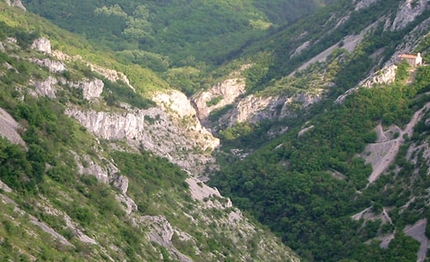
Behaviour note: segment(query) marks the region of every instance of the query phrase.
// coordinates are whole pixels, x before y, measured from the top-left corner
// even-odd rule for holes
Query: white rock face
[[[12,189],[7,185],[0,180],[0,189],[1,189],[6,192],[8,193],[12,192]]]
[[[101,182],[106,184],[109,183],[110,179],[110,174],[114,174],[118,172],[118,168],[115,167],[112,163],[108,162],[109,169],[114,170],[114,171],[109,172],[108,167],[104,168],[99,165],[92,159],[87,155],[81,156],[74,152],[71,153],[74,155],[75,161],[77,165],[79,174],[84,175],[91,175],[97,178],[97,180]]]
[[[209,115],[213,110],[217,109],[234,102],[238,96],[245,93],[245,78],[233,78],[229,79],[217,84],[211,88],[207,91],[201,92],[194,96],[193,96],[192,100],[198,110],[198,115],[200,119],[204,121]],[[208,106],[207,103],[213,99],[219,98],[217,97],[221,98],[217,104]]]
[[[172,90],[167,93],[158,93],[153,97],[153,101],[160,105],[163,111],[172,110],[180,117],[194,116],[196,115],[196,111],[191,105],[188,99],[185,94],[176,90]]]
[[[76,108],[70,108],[66,110],[66,114],[75,118],[90,131],[99,137],[110,140],[120,140],[124,139],[131,145],[137,148],[140,146],[160,156],[169,158],[172,162],[177,164],[186,170],[197,171],[196,169],[203,168],[203,164],[212,159],[195,151],[195,147],[205,150],[212,150],[219,145],[219,140],[215,138],[207,131],[202,127],[196,119],[191,118],[187,127],[183,124],[172,121],[170,116],[160,108],[152,108],[145,110],[136,110],[120,113],[98,112],[92,110],[88,111],[81,111]]]
[[[379,84],[389,84],[394,82],[395,80],[397,67],[396,65],[392,65],[382,69],[375,74],[362,81],[359,85],[365,87],[369,88]]]
[[[377,1],[378,0],[357,0],[359,1],[355,1],[355,11],[369,7],[369,6]]]
[[[415,18],[423,13],[426,9],[428,5],[428,1],[426,0],[406,0],[399,8],[396,17],[393,22],[391,28],[391,30],[398,30],[403,28],[409,23],[416,19]]]
[[[135,91],[135,88],[131,85],[129,80],[126,75],[121,72],[119,72],[115,70],[105,68],[88,62],[85,63],[90,67],[92,71],[96,72],[105,77],[112,82],[122,81],[134,91]]]
[[[257,97],[253,95],[249,95],[238,103],[232,112],[228,116],[228,126],[231,126],[237,123],[243,122],[247,120],[252,120],[261,111],[268,107],[273,99],[272,97]]]
[[[125,209],[126,214],[129,215],[133,212],[138,210],[138,206],[135,204],[134,200],[127,196],[128,195],[122,194],[117,194],[115,197],[117,201],[124,204],[125,206],[124,211]]]
[[[303,108],[304,108],[321,100],[321,94],[306,94],[300,93],[289,97],[284,96],[280,97],[263,97],[252,95],[250,95],[239,101],[234,108],[221,117],[218,122],[219,126],[226,127],[230,127],[237,123],[248,121],[251,123],[256,123],[266,119],[284,118],[285,117],[291,115],[291,106],[294,104],[298,105]]]
[[[39,65],[39,66],[43,66],[48,68],[50,72],[55,73],[60,73],[66,70],[66,67],[64,63],[59,61],[55,61],[50,59],[30,59],[30,61]]]
[[[310,41],[307,41],[305,42],[298,47],[296,49],[290,57],[290,59],[299,54],[305,49],[309,47],[310,43]]]
[[[57,88],[55,87],[58,83],[58,80],[55,78],[51,76],[49,76],[46,80],[42,81],[37,81],[31,80],[30,83],[31,85],[35,86],[36,92],[38,94],[42,96],[46,96],[50,98],[54,98],[57,96],[55,95]]]
[[[19,124],[4,110],[0,107],[0,136],[4,137],[10,141],[12,143],[21,145],[26,148],[26,144],[25,143],[21,137],[18,132],[21,128]]]
[[[19,8],[25,11],[26,11],[26,8],[25,7],[20,0],[6,0],[6,3],[10,6],[18,7]]]
[[[196,178],[192,177],[185,179],[190,188],[192,198],[197,200],[201,202],[207,208],[212,208],[223,209],[232,207],[232,201],[228,198],[224,198],[219,192],[216,188],[212,188],[208,186]],[[223,203],[213,197],[225,200],[225,202]]]
[[[386,67],[385,67],[377,72],[373,75],[360,82],[358,86],[350,89],[348,90],[337,98],[334,103],[339,104],[343,103],[346,98],[350,95],[355,92],[362,87],[367,88],[371,88],[377,85],[384,84],[389,84],[394,82],[395,80],[397,66],[393,64],[390,65]]]
[[[148,240],[159,244],[160,245],[165,247],[169,252],[172,257],[176,260],[183,262],[192,262],[192,260],[183,254],[173,246],[172,242],[172,238],[175,231],[172,226],[167,219],[163,216],[143,216],[134,220],[135,223],[141,224],[145,227],[151,229],[147,236]]]
[[[119,175],[117,175],[113,178],[112,183],[113,185],[120,190],[121,193],[126,194],[128,187],[129,181],[127,177]]]
[[[50,41],[46,38],[44,37],[42,37],[37,39],[32,43],[31,48],[36,50],[47,54],[51,54],[51,45]]]
[[[83,95],[84,99],[89,100],[95,99],[100,97],[103,91],[104,85],[103,81],[99,79],[94,79],[92,80],[86,80],[78,82],[77,84],[73,83],[69,83],[69,85],[73,87],[82,89],[83,91]]]

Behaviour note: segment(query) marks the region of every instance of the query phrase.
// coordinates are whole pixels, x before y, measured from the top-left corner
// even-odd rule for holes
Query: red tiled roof
[[[415,55],[406,54],[402,54],[398,56],[400,57],[398,58],[413,58],[414,59],[418,57]]]

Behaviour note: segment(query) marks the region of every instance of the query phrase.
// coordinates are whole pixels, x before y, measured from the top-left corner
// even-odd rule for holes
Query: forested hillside
[[[72,260],[227,261],[299,261],[289,246],[305,261],[428,261],[430,202],[429,149],[430,98],[430,3],[426,0],[332,0],[145,1],[23,1],[25,8],[13,0],[0,3],[0,124],[0,155],[0,203],[7,212],[0,215],[0,254],[10,260],[27,259],[49,260],[59,257]],[[421,54],[425,64],[415,66],[400,60],[398,54]],[[278,239],[259,226],[264,224]]]
[[[331,105],[325,104],[323,112],[289,124],[293,128],[281,137],[272,141],[253,153],[242,161],[234,161],[230,158],[225,159],[221,171],[214,175],[210,182],[232,197],[234,203],[254,214],[258,219],[280,235],[284,241],[306,259],[318,261],[338,261],[346,258],[361,261],[412,261],[416,260],[419,243],[413,239],[404,235],[403,230],[406,225],[412,225],[419,220],[428,218],[430,214],[427,191],[430,184],[426,159],[422,158],[425,150],[416,152],[419,162],[413,162],[410,155],[412,144],[416,147],[425,143],[426,117],[422,119],[412,137],[405,137],[405,142],[386,174],[373,184],[367,185],[373,167],[360,156],[368,143],[375,143],[378,138],[375,129],[379,122],[384,131],[395,125],[402,129],[411,119],[414,112],[422,108],[429,99],[427,93],[430,87],[430,69],[426,67],[418,70],[417,77],[421,81],[410,86],[400,83],[361,90],[350,96],[342,105]],[[387,249],[380,249],[380,241],[389,234],[394,234],[395,238],[390,243]],[[366,209],[373,215],[353,220],[352,216]],[[382,212],[388,212],[391,218],[389,222],[383,217]],[[393,133],[389,135],[395,138],[400,133]],[[315,112],[322,111],[320,106]],[[427,228],[426,237],[430,236]],[[241,143],[234,145],[240,147]]]
[[[246,217],[216,190],[197,180],[195,166],[210,158],[211,144],[219,141],[192,119],[192,107],[185,108],[188,115],[180,115],[177,108],[171,109],[171,96],[186,102],[186,96],[170,88],[168,84],[151,71],[129,63],[124,64],[114,59],[114,52],[93,46],[86,39],[65,31],[29,12],[0,1],[0,253],[0,261],[239,261],[243,259],[255,261],[266,261],[272,258],[281,261],[299,261],[292,251],[259,224]],[[81,119],[81,115],[94,117],[85,123]],[[107,129],[98,132],[86,124]],[[158,98],[168,97],[161,103]]]
[[[100,44],[104,44],[115,50],[143,50],[164,56],[175,65],[195,65],[202,62],[209,64],[223,62],[228,53],[243,45],[254,37],[262,34],[264,29],[292,22],[316,10],[324,1],[307,0],[303,1],[255,1],[249,0],[229,1],[203,1],[199,0],[187,1],[147,1],[143,3],[138,1],[82,1],[78,4],[73,1],[35,1],[29,0],[23,2],[28,9],[49,19],[58,25],[70,31],[80,33]]]

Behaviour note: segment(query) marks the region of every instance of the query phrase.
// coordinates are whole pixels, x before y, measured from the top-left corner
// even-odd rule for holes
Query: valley
[[[430,233],[429,121],[430,117],[430,7],[428,1],[372,0],[274,1],[145,1],[88,1],[84,3],[23,0],[0,0],[0,184],[0,259],[8,261],[427,261]],[[424,65],[416,66],[400,60],[399,54],[418,54],[423,55]]]

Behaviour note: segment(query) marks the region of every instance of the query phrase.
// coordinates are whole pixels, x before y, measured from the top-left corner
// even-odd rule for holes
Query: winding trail
[[[411,137],[413,133],[413,129],[422,116],[424,111],[430,108],[430,102],[428,102],[419,110],[414,114],[410,122],[406,126],[402,131],[399,127],[400,132],[398,138],[378,143],[371,144],[367,147],[384,146],[389,146],[389,148],[385,155],[382,156],[377,162],[372,164],[373,171],[368,179],[369,182],[367,186],[375,181],[393,162],[399,150],[401,145],[405,143],[404,136],[406,135],[409,137]]]

